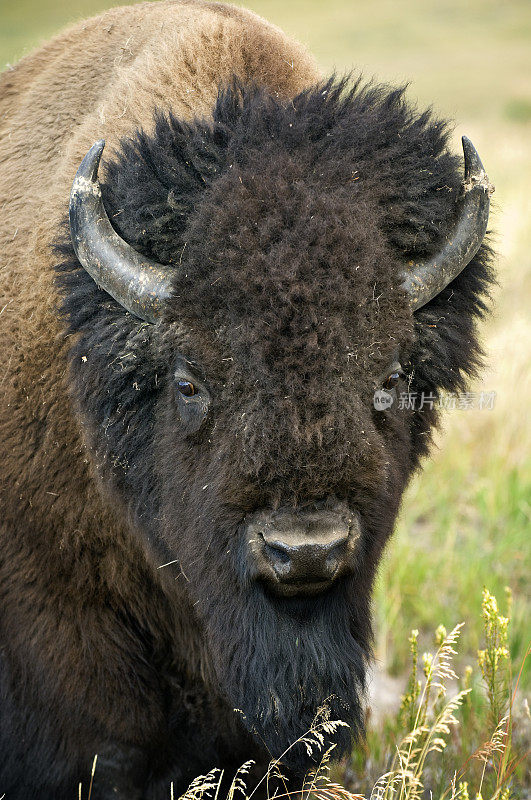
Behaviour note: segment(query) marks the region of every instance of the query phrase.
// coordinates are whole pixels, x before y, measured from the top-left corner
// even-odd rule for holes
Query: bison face
[[[277,349],[275,363],[265,367],[259,345],[238,347],[236,330],[229,325],[215,340],[195,323],[182,332],[174,365],[167,373],[167,385],[156,411],[155,465],[160,496],[155,535],[159,561],[166,580],[172,579],[180,600],[201,623],[210,671],[233,708],[240,710],[248,726],[277,756],[310,727],[318,708],[328,701],[332,718],[344,720],[357,731],[361,723],[360,701],[370,643],[369,600],[374,571],[382,547],[391,530],[406,475],[410,445],[405,414],[378,419],[372,405],[372,374],[361,395],[359,375],[347,357],[343,373],[338,373],[330,353],[316,341],[312,368],[284,367]],[[291,364],[298,355],[291,333],[286,333],[284,358]],[[304,769],[308,764],[305,750],[291,752],[290,766]],[[349,729],[341,729],[336,742],[345,749],[350,743]],[[310,352],[302,364],[312,364]]]
[[[119,304],[98,288],[74,258],[62,265],[69,330],[79,335],[70,355],[79,409],[100,477],[127,509],[132,535],[142,537],[149,555],[179,611],[195,621],[201,637],[201,664],[192,667],[241,714],[245,725],[276,757],[305,732],[324,703],[331,718],[349,723],[330,736],[338,757],[361,730],[361,701],[371,638],[370,596],[377,563],[394,523],[404,487],[427,446],[436,411],[375,408],[374,396],[384,386],[399,392],[455,390],[476,364],[478,351],[471,318],[484,308],[481,297],[489,278],[484,247],[446,290],[428,258],[445,247],[446,282],[456,273],[456,252],[471,253],[467,225],[444,246],[455,217],[460,181],[456,160],[446,152],[444,126],[410,112],[397,92],[327,84],[284,105],[263,91],[235,89],[221,95],[210,122],[187,124],[160,116],[154,133],[123,144],[119,160],[108,165],[102,200],[95,189],[87,202],[96,203],[98,226],[108,210],[118,233],[107,226],[96,249],[83,234],[94,215],[82,196],[83,182],[74,183],[71,225],[76,254]],[[297,771],[310,765],[305,746],[293,747],[284,759]],[[421,262],[413,288],[403,286],[406,262]],[[147,325],[123,310],[122,305],[153,323]],[[96,179],[97,164],[90,165],[84,179]],[[135,280],[142,288],[131,300]]]

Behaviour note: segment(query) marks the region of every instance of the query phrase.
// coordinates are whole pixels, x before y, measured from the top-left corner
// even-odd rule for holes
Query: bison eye
[[[396,363],[397,364],[393,364],[392,371],[387,377],[383,383],[383,389],[390,390],[396,387],[404,374],[400,364]]]
[[[195,395],[198,391],[195,385],[189,381],[183,380],[177,380],[177,387],[180,393],[185,396],[189,397]]]
[[[183,361],[179,360],[176,370],[173,375],[173,384],[174,388],[173,395],[175,403],[175,409],[180,420],[181,428],[185,435],[192,434],[199,430],[208,413],[211,398],[208,389],[201,381],[193,375]]]

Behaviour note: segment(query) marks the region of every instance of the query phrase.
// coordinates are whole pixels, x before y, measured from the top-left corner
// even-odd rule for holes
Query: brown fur
[[[82,684],[91,720],[75,720],[75,725],[102,726],[110,708],[119,704],[122,729],[111,732],[137,745],[148,739],[160,720],[141,714],[147,704],[140,676],[135,683],[117,647],[113,653],[114,607],[125,605],[136,610],[138,589],[152,583],[152,608],[142,611],[147,626],[166,625],[160,587],[139,544],[136,561],[130,557],[131,540],[95,485],[82,433],[68,401],[65,346],[61,341],[53,276],[54,257],[51,246],[66,212],[71,182],[83,154],[96,139],[106,138],[108,156],[122,136],[130,135],[140,126],[150,130],[155,106],[186,118],[211,112],[219,84],[235,75],[261,84],[283,97],[290,97],[319,78],[317,68],[304,49],[255,14],[235,7],[194,0],[166,1],[113,9],[100,16],[77,24],[0,77],[0,322],[1,378],[0,460],[2,467],[2,527],[24,523],[19,539],[3,541],[0,562],[0,587],[9,575],[11,591],[0,592],[6,628],[20,630],[12,645],[23,678],[27,659],[40,663],[41,679],[53,701],[67,706]],[[86,641],[90,629],[78,615],[80,597],[87,615],[99,614],[109,635],[105,641]],[[63,662],[55,647],[59,636],[63,647],[78,655],[78,663]],[[53,629],[46,608],[62,607],[61,630]],[[64,718],[64,737],[69,738],[72,720]],[[109,669],[104,681],[101,675],[104,652]],[[31,692],[31,677],[19,682]],[[45,543],[39,534],[44,528],[48,531]]]

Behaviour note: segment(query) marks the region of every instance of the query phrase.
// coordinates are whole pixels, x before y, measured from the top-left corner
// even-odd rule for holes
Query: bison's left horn
[[[426,304],[444,289],[464,268],[472,259],[480,247],[487,227],[489,212],[489,198],[494,190],[489,181],[480,158],[471,141],[466,137],[462,137],[465,168],[465,177],[461,194],[457,202],[457,221],[454,229],[446,238],[446,242],[438,253],[426,263],[411,264],[409,269],[402,273],[403,282],[402,287],[410,296],[411,309],[415,311]]]
[[[105,142],[101,140],[93,145],[84,158],[78,170],[71,189],[69,212],[71,238],[75,252],[80,262],[97,284],[120,303],[123,307],[136,316],[148,322],[155,322],[161,315],[165,303],[171,296],[170,278],[172,270],[140,254],[118,236],[112,227],[104,207],[98,177],[98,169]]]

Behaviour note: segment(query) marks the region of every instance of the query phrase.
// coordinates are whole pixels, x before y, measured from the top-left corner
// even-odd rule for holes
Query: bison
[[[376,568],[395,521],[405,485],[428,449],[438,410],[374,402],[375,393],[460,391],[482,361],[475,325],[487,308],[493,255],[485,242],[490,187],[477,152],[464,138],[464,164],[448,150],[448,125],[407,105],[403,91],[351,77],[324,79],[306,50],[250,11],[200,0],[165,0],[111,11],[72,28],[3,74],[0,82],[1,340],[0,761],[0,792],[9,800],[72,800],[98,754],[92,798],[159,799],[215,765],[229,771],[251,757],[261,769],[307,731],[319,710],[338,723],[324,737],[339,759],[363,733],[365,673],[371,656],[370,596]],[[317,756],[298,743],[282,757],[287,774],[298,781]]]

